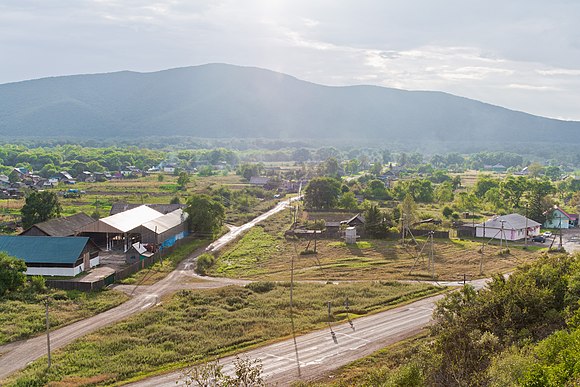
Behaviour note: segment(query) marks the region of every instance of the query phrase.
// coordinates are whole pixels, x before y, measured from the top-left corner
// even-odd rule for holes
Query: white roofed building
[[[144,243],[153,243],[161,249],[168,247],[173,246],[177,240],[184,238],[188,232],[187,222],[188,214],[181,209],[178,209],[169,213],[145,223],[141,227],[141,241]]]
[[[84,235],[90,236],[97,245],[102,246],[107,250],[117,249],[122,248],[124,252],[134,243],[140,241],[140,229],[143,224],[162,216],[163,214],[144,205],[132,209],[100,219],[81,228],[80,232]]]
[[[186,236],[188,232],[187,221],[187,213],[180,209],[164,214],[145,205],[137,207],[100,219],[81,228],[80,233],[91,238],[97,245],[109,250],[116,250],[121,249],[126,252],[134,243],[140,242],[154,245],[157,249],[172,246],[176,241]]]

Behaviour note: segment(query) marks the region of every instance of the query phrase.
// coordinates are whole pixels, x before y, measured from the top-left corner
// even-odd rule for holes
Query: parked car
[[[534,236],[532,239],[533,242],[537,242],[544,243],[546,239],[545,238],[543,235],[536,235],[538,236]]]
[[[553,234],[551,233],[553,232],[547,231],[543,233],[543,235],[545,238],[549,238],[552,237]]]

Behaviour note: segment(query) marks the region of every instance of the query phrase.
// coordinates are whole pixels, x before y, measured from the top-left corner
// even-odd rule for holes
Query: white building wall
[[[31,275],[54,276],[66,276],[73,277],[83,272],[83,263],[73,268],[67,267],[27,267],[26,275]],[[98,256],[90,260],[90,267],[92,268],[100,264],[100,257]]]
[[[92,268],[100,264],[100,256],[98,256],[90,260],[90,267]]]
[[[476,227],[476,237],[484,237],[497,239],[501,239],[501,235],[500,229],[487,227]],[[504,239],[512,241],[525,239],[525,229],[512,230],[510,229],[504,229]],[[539,235],[540,230],[540,226],[532,227],[528,232],[528,237],[530,238],[536,235]]]
[[[54,267],[28,267],[25,275],[33,275],[54,276],[66,276],[73,277],[79,274],[83,271],[82,268],[82,264],[74,268]]]

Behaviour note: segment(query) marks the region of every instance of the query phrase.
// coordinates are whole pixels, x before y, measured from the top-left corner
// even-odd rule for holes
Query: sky
[[[580,120],[580,1],[574,0],[308,0],[222,0],[208,1],[186,0],[0,0],[0,84],[50,76],[110,72],[126,70],[145,72],[210,63],[223,63],[264,68],[285,73],[307,81],[332,86],[367,84],[410,90],[431,90],[442,91],[537,115],[568,120]]]

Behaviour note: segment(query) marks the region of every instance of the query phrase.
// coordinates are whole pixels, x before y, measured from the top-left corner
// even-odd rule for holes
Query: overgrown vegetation
[[[88,383],[95,385],[106,385],[138,376],[142,377],[157,370],[176,368],[249,347],[270,340],[290,335],[291,329],[289,314],[289,283],[279,283],[274,286],[261,287],[257,292],[250,289],[236,286],[204,291],[180,291],[174,296],[163,301],[162,305],[89,335],[55,352],[52,357],[53,367],[47,371],[43,360],[36,361],[21,372],[10,379],[6,385],[42,386],[52,381]],[[326,301],[331,300],[334,306],[331,313],[332,322],[345,320],[344,300],[348,297],[352,317],[378,311],[401,302],[441,291],[438,287],[422,284],[406,284],[391,282],[374,282],[370,283],[316,284],[297,283],[294,293],[294,304],[297,311],[294,317],[296,328],[300,333],[321,327],[328,323]]]
[[[40,285],[35,285],[33,281],[24,289],[0,299],[0,344],[28,338],[42,332],[46,329],[45,320],[45,311],[44,300],[49,299],[50,317],[50,324],[52,330],[71,323],[97,314],[121,304],[129,298],[123,293],[110,290],[89,293],[77,291],[69,291],[46,289],[39,290]]]

